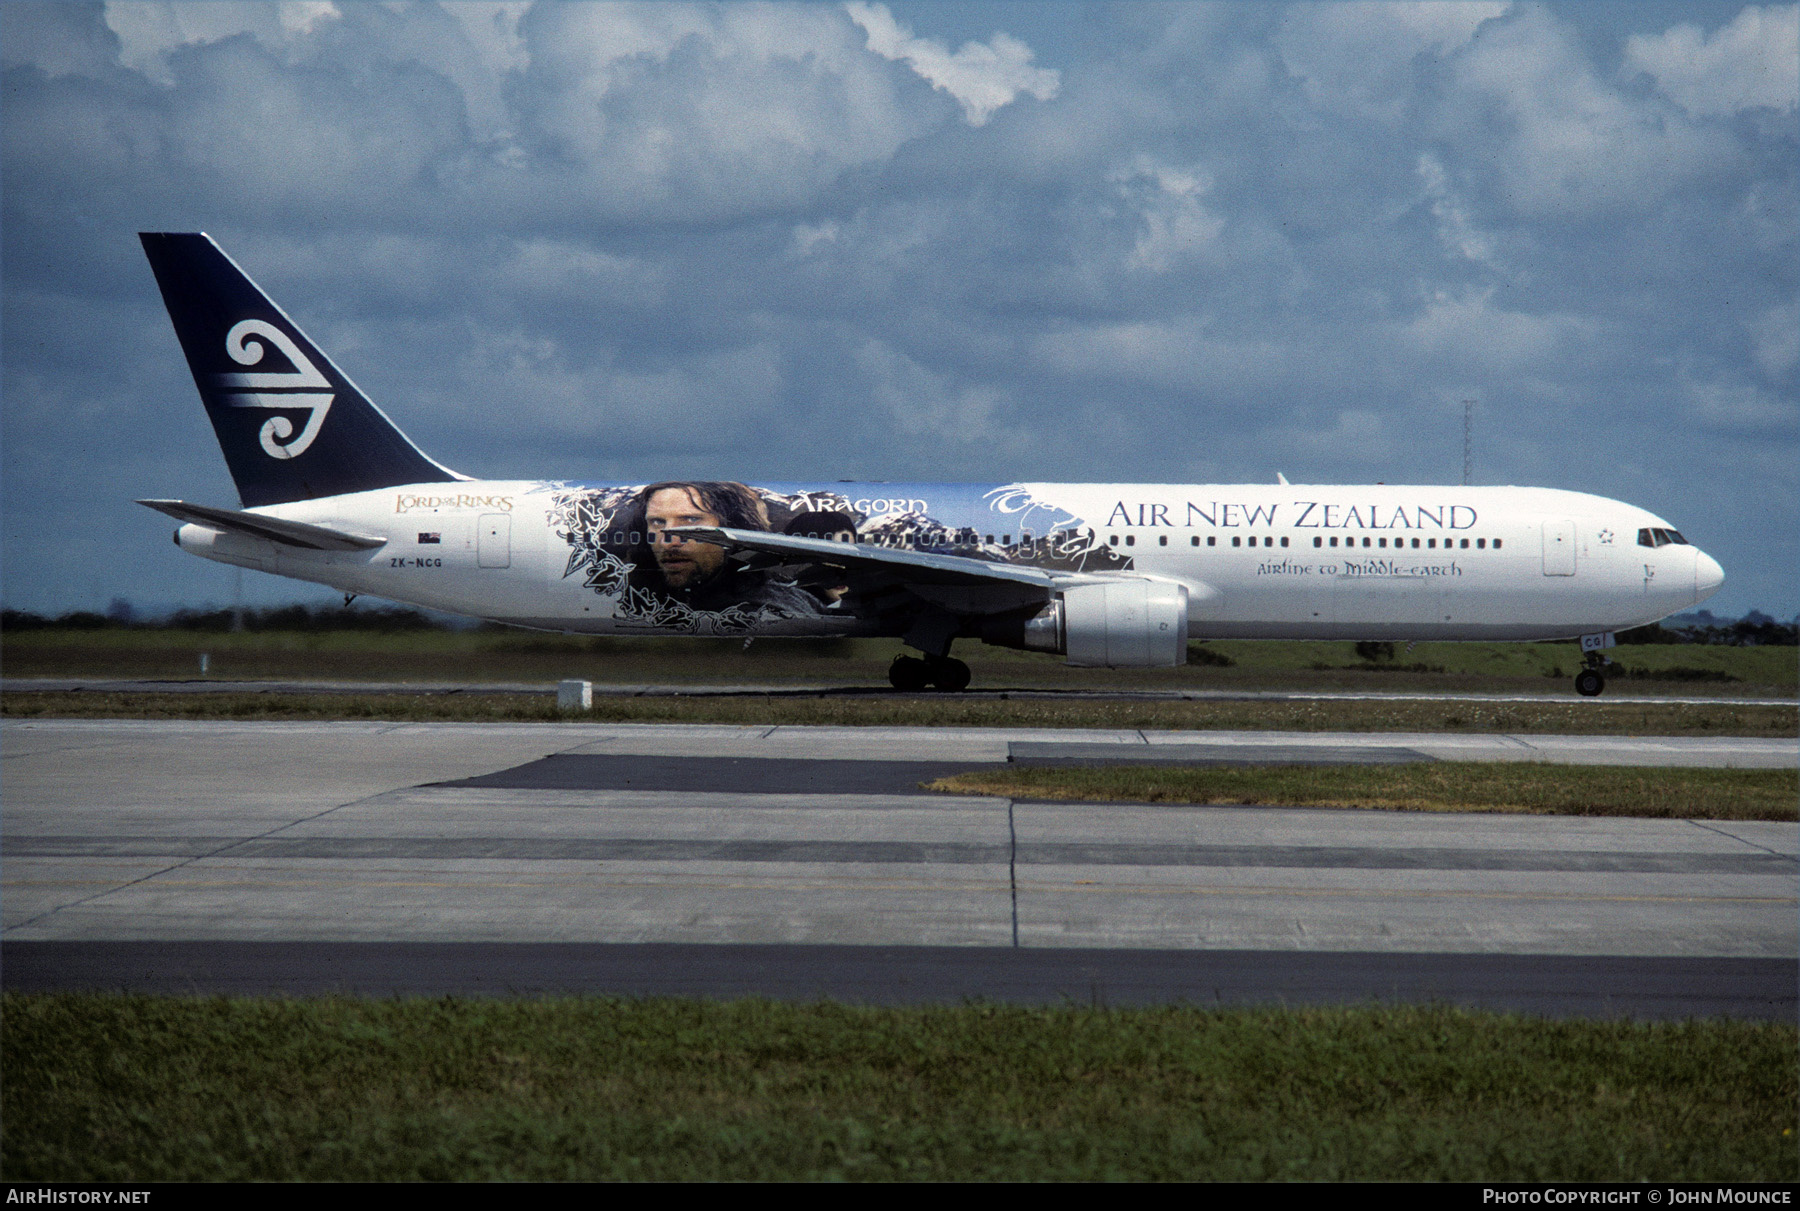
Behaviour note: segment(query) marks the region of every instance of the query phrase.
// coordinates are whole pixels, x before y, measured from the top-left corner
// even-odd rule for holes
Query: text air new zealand
[[[889,674],[896,688],[965,688],[970,670],[949,654],[958,638],[1061,654],[1073,665],[1127,667],[1181,665],[1190,638],[1580,640],[1588,659],[1576,688],[1597,695],[1614,631],[1655,621],[1707,598],[1722,584],[1722,569],[1663,519],[1626,503],[1569,491],[1520,487],[985,483],[764,483],[688,480],[616,485],[472,480],[423,454],[205,234],[186,232],[140,237],[241,498],[238,510],[161,499],[140,502],[182,521],[176,543],[199,556],[336,588],[532,628],[596,635],[893,636],[922,655],[898,657]]]

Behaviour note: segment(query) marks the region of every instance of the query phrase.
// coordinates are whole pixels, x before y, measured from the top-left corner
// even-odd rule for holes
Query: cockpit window
[[[1653,548],[1665,545],[1691,545],[1678,531],[1662,528],[1641,528],[1638,532],[1638,545]]]
[[[1672,530],[1665,531],[1670,542],[1677,545],[1691,545],[1679,532]]]

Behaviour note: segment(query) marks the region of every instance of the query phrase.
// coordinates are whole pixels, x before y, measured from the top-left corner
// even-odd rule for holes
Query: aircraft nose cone
[[[1695,583],[1695,600],[1697,604],[1714,594],[1721,587],[1724,577],[1723,570],[1716,560],[1703,552],[1696,551]]]

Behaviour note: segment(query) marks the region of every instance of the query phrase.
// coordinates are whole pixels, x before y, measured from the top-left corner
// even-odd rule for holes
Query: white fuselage
[[[1054,566],[1053,540],[1075,537],[1113,564],[1093,574],[1175,582],[1187,589],[1188,632],[1193,638],[1550,639],[1626,629],[1687,609],[1716,590],[1723,577],[1716,561],[1686,543],[1640,544],[1640,531],[1670,530],[1669,523],[1628,503],[1562,490],[1512,487],[1032,484],[998,486],[846,484],[794,489],[854,501],[869,527],[856,541],[882,542],[880,517],[938,513],[934,491],[958,502],[987,501],[971,549],[1027,566]],[[532,481],[467,481],[388,488],[251,511],[386,540],[373,551],[312,551],[191,524],[177,532],[181,547],[208,558],[410,604],[537,628],[583,633],[694,634],[685,621],[661,626],[621,617],[616,601],[577,572],[568,520],[569,485]],[[829,612],[780,634],[873,633]]]

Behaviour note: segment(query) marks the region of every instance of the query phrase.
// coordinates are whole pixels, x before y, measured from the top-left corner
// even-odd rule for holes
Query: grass
[[[1795,1181],[1796,1031],[1791,1023],[1551,1021],[1438,1007],[1277,1010],[1022,1008],[986,1004],[915,1009],[666,1000],[229,1000],[59,994],[3,998],[5,1181],[480,1180],[1034,1180]]]
[[[0,713],[9,718],[126,718],[239,720],[556,721],[861,726],[935,726],[1211,730],[1251,730],[1793,737],[1800,722],[1800,708],[1721,701],[1703,704],[1629,703],[1559,698],[1536,702],[1378,701],[1136,701],[1016,699],[938,695],[749,694],[724,697],[596,697],[593,712],[559,713],[551,696],[508,693],[142,693],[21,691],[0,696]]]
[[[5,633],[0,651],[8,677],[196,678],[204,651],[212,679],[313,679],[367,681],[549,682],[571,677],[612,684],[884,685],[887,664],[902,647],[896,640],[757,641],[747,649],[737,640],[587,638],[515,631],[429,632],[191,632],[167,630],[51,630]],[[1219,641],[1190,647],[1193,662],[1181,669],[1073,670],[1055,656],[994,648],[963,641],[956,654],[971,665],[977,688],[1148,688],[1468,691],[1567,694],[1580,661],[1575,644],[1422,643],[1388,661],[1363,661],[1348,641]],[[1611,653],[1627,670],[1614,684],[1633,693],[1793,696],[1800,682],[1796,648],[1672,645],[1623,647]]]
[[[956,775],[926,784],[936,791],[1027,799],[1204,804],[1248,804],[1438,812],[1492,812],[1516,814],[1734,820],[1800,820],[1800,770],[1654,768],[1443,762],[1369,766],[1287,766],[1236,768],[1155,767],[1130,765],[1056,768],[1011,766]]]

